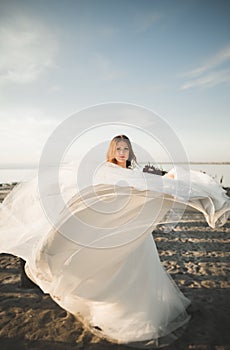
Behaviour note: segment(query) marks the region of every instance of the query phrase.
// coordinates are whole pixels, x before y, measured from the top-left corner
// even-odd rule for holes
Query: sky
[[[43,148],[51,133],[67,118],[76,112],[94,105],[111,102],[121,102],[137,105],[152,110],[170,125],[182,143],[190,161],[230,161],[230,34],[230,1],[224,0],[87,0],[0,0],[0,166],[7,164],[34,164],[38,162]]]

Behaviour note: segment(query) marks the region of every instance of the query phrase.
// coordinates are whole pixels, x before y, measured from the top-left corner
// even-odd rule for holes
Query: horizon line
[[[230,165],[230,161],[190,161],[186,162],[182,161],[171,162],[167,161],[161,161],[153,163],[154,162],[146,161],[142,161],[138,163],[142,163],[141,164],[145,163],[146,165],[151,164],[196,164],[200,165],[204,164],[223,165]],[[25,168],[23,169],[37,168],[39,167],[39,163],[17,163],[19,164],[11,163],[3,163],[5,164],[0,164],[0,169],[18,169]],[[67,164],[70,162],[64,162],[61,164]],[[49,164],[52,165],[52,163]]]

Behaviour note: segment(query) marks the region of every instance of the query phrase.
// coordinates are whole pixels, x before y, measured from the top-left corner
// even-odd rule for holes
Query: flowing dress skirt
[[[63,208],[55,208],[57,214],[51,220],[44,211],[39,195],[37,180],[17,186],[2,203],[0,213],[1,224],[0,239],[0,251],[19,256],[26,260],[26,273],[44,292],[49,294],[60,306],[77,317],[94,333],[112,342],[139,347],[159,347],[171,343],[178,335],[180,330],[188,323],[189,319],[186,309],[190,302],[180,291],[172,279],[163,268],[151,232],[157,225],[163,223],[170,208],[175,208],[183,203],[182,194],[173,195],[173,190],[168,191],[168,183],[164,186],[165,190],[157,187],[151,174],[152,188],[145,190],[139,186],[118,186],[103,178],[97,184],[85,188],[78,193],[69,182],[68,175],[63,181],[61,193],[65,196],[67,205]],[[202,178],[198,184],[199,175],[194,174],[193,192],[187,204],[202,212],[210,225],[223,224],[227,220],[230,210],[229,199],[216,183],[210,190],[210,180]],[[52,199],[50,203],[57,204],[58,195],[48,183],[47,188],[47,198]],[[116,177],[119,170],[113,167],[108,169]],[[135,174],[133,181],[138,181]]]

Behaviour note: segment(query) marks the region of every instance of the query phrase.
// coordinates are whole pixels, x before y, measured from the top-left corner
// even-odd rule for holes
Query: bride
[[[1,220],[0,251],[16,255],[26,260],[26,273],[44,292],[49,294],[60,306],[80,319],[88,329],[99,336],[115,343],[147,348],[164,346],[169,344],[177,338],[190,319],[186,311],[190,302],[180,291],[170,276],[163,268],[151,233],[156,226],[166,222],[170,211],[183,211],[187,205],[201,211],[211,227],[225,224],[230,212],[230,201],[220,186],[207,175],[195,172],[191,172],[178,180],[177,172],[173,170],[164,176],[160,176],[143,173],[139,167],[129,138],[123,134],[112,138],[107,154],[107,160],[96,171],[93,185],[82,189],[76,193],[76,188],[69,175],[74,169],[64,169],[64,175],[61,180],[60,186],[66,205],[62,207],[55,207],[55,215],[50,219],[43,209],[36,178],[32,182],[18,185],[6,198],[2,204],[0,214]],[[47,184],[46,199],[56,204],[57,195],[54,184]]]

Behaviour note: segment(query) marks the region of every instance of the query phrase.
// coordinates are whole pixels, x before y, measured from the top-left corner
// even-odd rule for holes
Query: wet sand
[[[188,222],[178,224],[171,232],[167,232],[167,227],[162,226],[157,229],[153,233],[163,265],[170,274],[184,294],[192,301],[188,311],[191,315],[191,319],[187,328],[179,339],[171,345],[163,349],[168,350],[230,350],[230,274],[229,270],[230,246],[230,220],[223,227],[215,229],[209,228],[202,215],[193,211],[187,211],[184,215]],[[20,287],[20,259],[3,253],[0,257],[0,346],[1,350],[69,350],[75,349],[98,350],[127,350],[132,348],[125,346],[112,344],[98,338],[82,328],[81,323],[61,308],[47,295],[43,294],[39,288],[31,289],[24,289]]]

